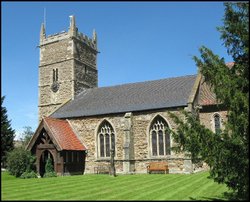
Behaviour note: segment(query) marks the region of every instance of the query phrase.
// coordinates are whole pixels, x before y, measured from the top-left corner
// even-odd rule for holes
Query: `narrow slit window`
[[[214,119],[214,123],[215,133],[218,134],[220,133],[221,129],[221,122],[220,115],[219,114],[215,114]]]

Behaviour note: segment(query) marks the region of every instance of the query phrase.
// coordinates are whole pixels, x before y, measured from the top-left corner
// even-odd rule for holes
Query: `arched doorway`
[[[47,150],[45,150],[42,154],[40,158],[40,173],[39,173],[41,177],[43,177],[45,173],[45,169],[46,163],[49,158],[51,159],[53,170],[54,168],[54,162],[53,155]]]

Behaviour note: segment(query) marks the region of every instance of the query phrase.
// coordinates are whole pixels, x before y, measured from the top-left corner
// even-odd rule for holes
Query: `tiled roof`
[[[199,104],[203,106],[210,105],[214,105],[219,104],[217,100],[216,99],[216,95],[210,85],[206,82],[204,82],[204,78],[202,78],[200,87]],[[228,68],[232,68],[233,67],[235,63],[233,62],[230,62],[226,63],[226,65]]]
[[[211,89],[210,85],[209,85],[205,82],[201,81],[200,91],[199,100],[199,104],[203,106],[208,105],[215,105],[219,102],[216,101],[216,96],[212,89]]]
[[[180,77],[157,80],[127,84],[114,86],[88,89],[79,94],[75,99],[69,102],[60,108],[50,116],[56,118],[65,118],[87,116],[128,112],[137,111],[157,109],[175,107],[186,106],[197,75],[189,75]]]
[[[49,128],[53,136],[61,149],[62,150],[87,150],[77,137],[67,120],[61,120],[48,117],[44,118],[44,120]]]

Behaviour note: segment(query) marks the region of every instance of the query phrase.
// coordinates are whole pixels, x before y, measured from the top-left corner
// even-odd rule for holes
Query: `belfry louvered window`
[[[152,122],[150,129],[151,155],[154,156],[160,156],[169,155],[170,153],[170,136],[168,130],[167,132],[168,125],[164,119],[160,116],[157,116]]]
[[[109,122],[108,121],[104,121],[100,126],[98,132],[98,139],[99,147],[98,145],[99,151],[99,157],[110,157],[111,148],[112,150],[113,148],[115,152],[115,136],[113,128]]]

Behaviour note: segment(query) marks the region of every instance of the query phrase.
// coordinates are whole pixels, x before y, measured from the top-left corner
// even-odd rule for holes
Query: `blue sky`
[[[227,53],[216,27],[223,25],[222,19],[224,14],[223,2],[155,2],[150,2],[1,2],[1,22],[2,30],[1,47],[2,69],[1,88],[2,95],[6,96],[4,104],[8,112],[8,116],[11,120],[12,128],[16,130],[17,138],[25,126],[31,126],[34,132],[38,124],[38,76],[39,54],[39,36],[41,24],[44,19],[44,8],[46,8],[46,34],[48,35],[69,30],[69,15],[75,15],[77,27],[79,31],[91,37],[93,29],[97,31],[98,41],[98,46],[100,53],[97,60],[99,87],[173,77],[193,74],[197,74],[197,68],[192,58],[194,55],[199,56],[199,46],[204,45],[220,56],[225,58],[226,63],[233,60]]]

